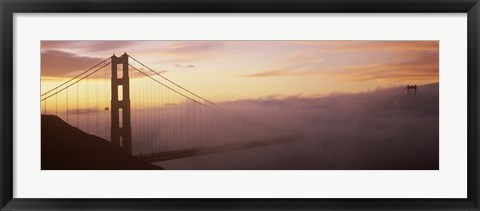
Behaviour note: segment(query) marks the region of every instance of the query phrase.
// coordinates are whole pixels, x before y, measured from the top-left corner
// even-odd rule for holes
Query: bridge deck
[[[191,148],[185,149],[168,151],[149,154],[145,154],[137,155],[134,157],[150,162],[156,162],[196,156],[215,153],[253,148],[279,144],[284,144],[289,143],[300,140],[300,136],[292,136],[288,137],[278,138],[273,139],[263,140],[259,140],[242,143],[238,143],[226,144],[212,146]]]

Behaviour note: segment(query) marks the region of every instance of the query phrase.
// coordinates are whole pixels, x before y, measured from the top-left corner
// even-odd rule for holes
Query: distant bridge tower
[[[128,57],[129,57],[126,53],[119,57],[113,55],[111,58],[112,77],[111,80],[111,142],[121,147],[131,154],[132,152],[131,128],[130,109],[129,84],[129,71]]]
[[[413,90],[415,95],[417,95],[417,85],[407,85],[406,90],[407,88],[407,93],[410,94],[410,90]]]

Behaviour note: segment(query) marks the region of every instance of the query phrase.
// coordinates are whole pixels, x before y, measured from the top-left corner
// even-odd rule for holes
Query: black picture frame
[[[479,131],[478,124],[479,114],[478,110],[479,94],[479,20],[480,6],[478,0],[341,0],[334,1],[328,0],[204,0],[82,0],[0,0],[1,16],[1,54],[0,95],[1,101],[0,113],[1,125],[0,129],[1,141],[0,186],[1,184],[0,203],[1,210],[46,210],[55,209],[64,210],[68,209],[87,210],[175,210],[271,210],[275,209],[290,210],[304,210],[308,209],[329,210],[369,210],[373,209],[396,210],[479,210]],[[206,12],[219,13],[326,13],[468,13],[468,23],[468,182],[468,197],[464,199],[23,199],[13,198],[13,159],[12,155],[13,137],[13,113],[14,109],[13,100],[13,17],[15,13],[120,13],[202,13]]]

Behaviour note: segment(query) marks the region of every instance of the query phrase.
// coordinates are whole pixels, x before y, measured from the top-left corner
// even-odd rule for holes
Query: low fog
[[[133,106],[131,115],[133,150],[133,154],[145,154],[192,148],[198,148],[235,143],[247,143],[251,141],[299,135],[293,142],[234,151],[211,154],[159,162],[158,165],[166,169],[301,169],[309,170],[332,169],[438,169],[439,141],[439,119],[438,84],[419,86],[417,96],[412,91],[409,95],[403,87],[371,90],[366,92],[351,94],[332,94],[327,96],[311,97],[296,96],[241,100],[219,103],[222,107],[241,115],[274,126],[274,128],[245,124],[228,115],[220,114],[190,102],[180,101],[167,102],[164,106],[140,109]],[[71,111],[68,123],[87,132],[109,140],[110,120],[110,111],[98,108]],[[67,120],[66,114],[61,114],[62,119]]]
[[[271,97],[262,99],[227,102],[221,105],[226,108],[246,116],[253,117],[257,120],[281,127],[295,130],[302,134],[302,140],[291,143],[193,157],[160,162],[156,164],[168,169],[281,169],[285,170],[296,169],[312,170],[331,169],[377,169],[381,170],[394,169],[438,169],[439,161],[439,118],[438,83],[429,85],[419,86],[417,95],[412,93],[408,94],[404,87],[372,90],[367,92],[352,94],[333,94],[317,98],[299,96],[281,97]]]

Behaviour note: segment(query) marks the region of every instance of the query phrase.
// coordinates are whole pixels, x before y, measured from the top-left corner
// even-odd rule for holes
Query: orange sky
[[[85,70],[113,54],[120,55],[126,52],[170,79],[190,90],[194,90],[199,95],[215,101],[222,101],[273,96],[289,96],[294,95],[311,96],[324,95],[336,92],[358,92],[383,87],[410,84],[423,84],[437,82],[439,77],[438,65],[439,41],[42,41],[42,93]],[[92,80],[91,85],[105,84],[104,79]],[[138,85],[147,78],[136,78]]]

